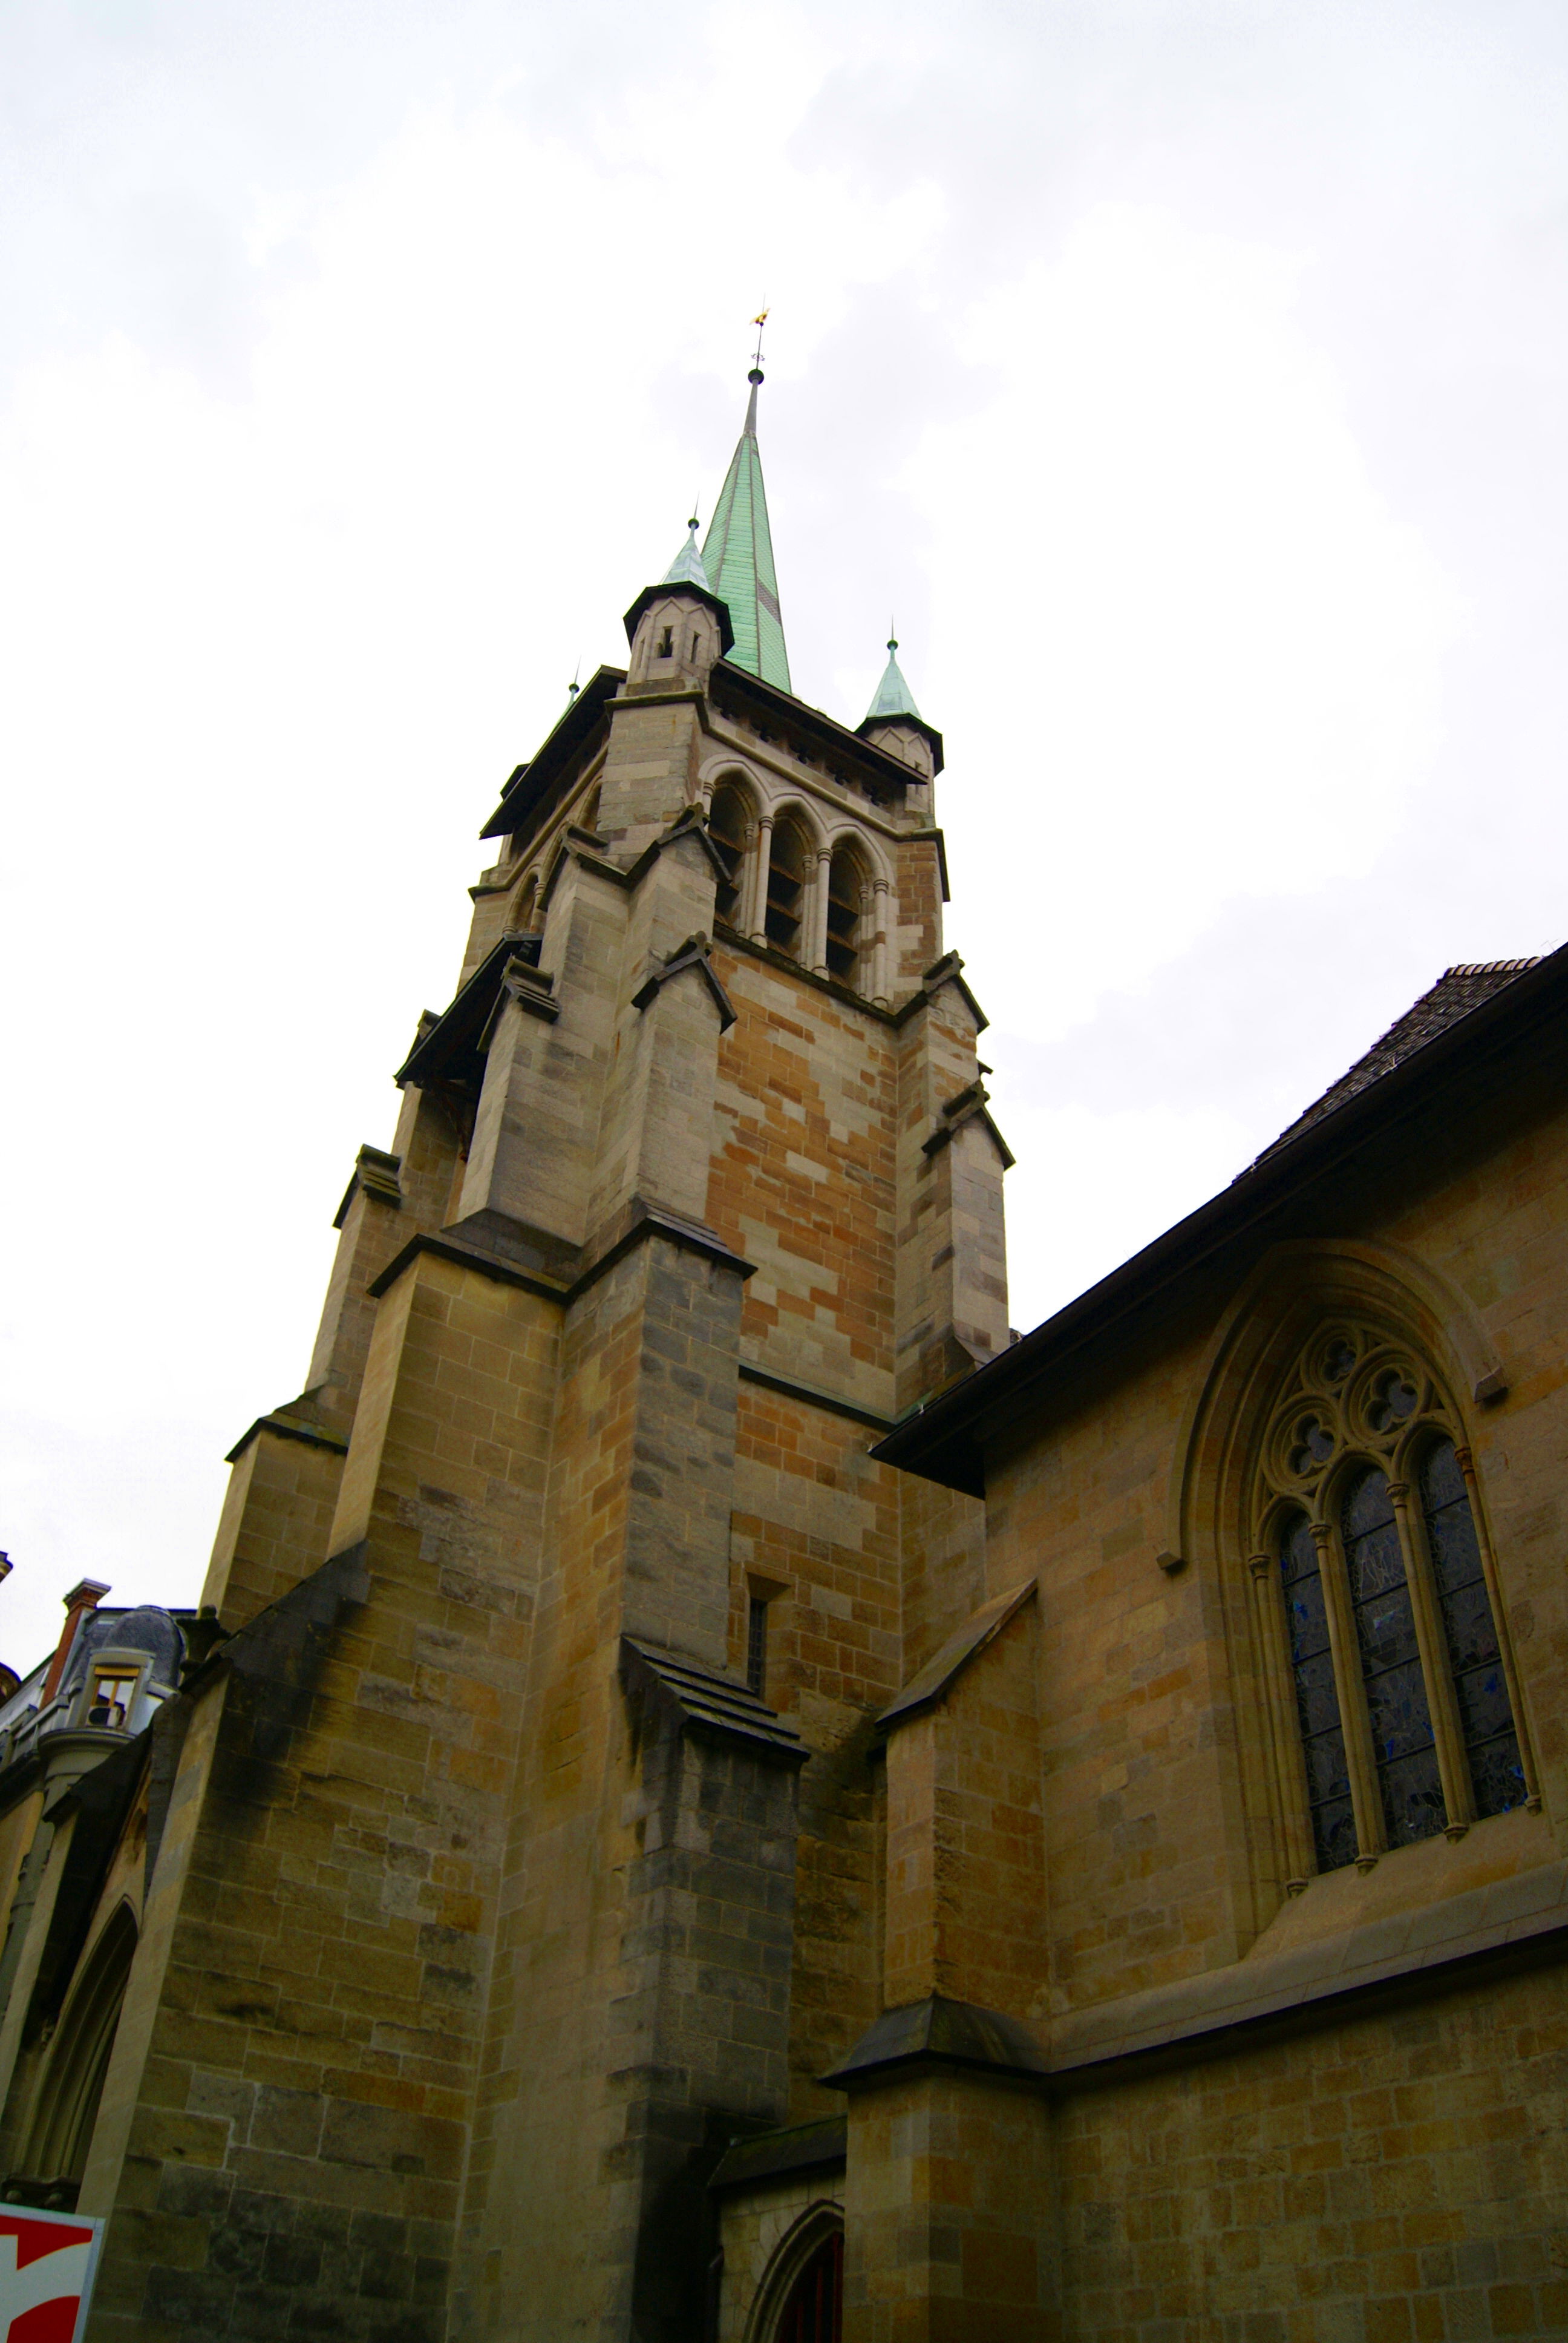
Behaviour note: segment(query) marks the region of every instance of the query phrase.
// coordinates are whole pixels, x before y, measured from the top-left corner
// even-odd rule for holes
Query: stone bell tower
[[[883,1969],[872,1724],[921,1652],[982,1598],[979,1508],[868,1455],[893,1421],[1008,1343],[999,1138],[975,1048],[984,1020],[940,931],[946,873],[932,797],[943,755],[891,656],[868,718],[850,729],[792,696],[758,449],[759,372],[712,525],[627,611],[628,667],[598,671],[501,796],[457,990],[417,1026],[391,1149],[362,1148],[338,1216],[340,1244],[307,1390],[243,1438],[206,1585],[211,1644],[165,1730],[159,1838],[144,1933],[81,2206],[112,2213],[95,2338],[229,2332],[238,2298],[357,2338],[691,2338],[702,2334],[714,2247],[706,2182],[729,2140],[839,2107],[819,2081],[879,2014]],[[370,2237],[386,2290],[366,2289]]]

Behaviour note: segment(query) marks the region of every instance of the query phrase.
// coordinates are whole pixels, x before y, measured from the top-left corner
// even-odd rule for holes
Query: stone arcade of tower
[[[393,1147],[359,1151],[307,1390],[241,1438],[199,1614],[110,1613],[95,1581],[73,1590],[59,1649],[0,1703],[0,2194],[110,2217],[89,2342],[712,2343],[1384,2343],[1568,2332],[1568,957],[1457,968],[1230,1189],[1020,1342],[1007,1328],[1000,1140],[976,1050],[984,1020],[942,935],[941,748],[891,656],[867,719],[850,731],[792,697],[762,484],[755,375],[745,427],[710,525],[629,608],[627,669],[600,669],[503,792],[454,997],[412,1040]]]

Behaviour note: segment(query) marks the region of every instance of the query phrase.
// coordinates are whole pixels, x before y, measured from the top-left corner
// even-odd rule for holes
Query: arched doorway
[[[843,2232],[836,2227],[821,2238],[796,2275],[772,2333],[772,2343],[839,2343],[842,2328]]]

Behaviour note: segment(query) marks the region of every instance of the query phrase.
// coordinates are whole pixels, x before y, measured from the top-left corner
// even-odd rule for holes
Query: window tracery
[[[1372,1325],[1352,1321],[1319,1327],[1288,1368],[1263,1435],[1254,1510],[1264,1533],[1251,1567],[1264,1604],[1292,1866],[1299,1879],[1447,1830],[1457,1836],[1473,1822],[1525,1802],[1529,1791],[1472,1461],[1441,1380],[1412,1348]]]

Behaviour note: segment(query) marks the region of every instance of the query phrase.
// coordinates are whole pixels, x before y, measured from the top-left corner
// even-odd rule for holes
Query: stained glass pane
[[[1443,1440],[1428,1451],[1421,1471],[1421,1492],[1433,1574],[1478,1815],[1499,1814],[1524,1802],[1526,1789],[1493,1614],[1465,1482],[1452,1442]]]
[[[1318,1867],[1325,1871],[1352,1861],[1357,1854],[1342,1731],[1328,1635],[1325,1604],[1316,1549],[1306,1517],[1298,1515],[1285,1529],[1281,1546],[1281,1573],[1285,1599],[1297,1707],[1305,1759],[1311,1818]]]
[[[1405,1844],[1442,1830],[1446,1820],[1436,1752],[1403,1559],[1386,1477],[1380,1470],[1364,1473],[1349,1492],[1341,1514],[1343,1542],[1385,1823],[1391,1846]]]

